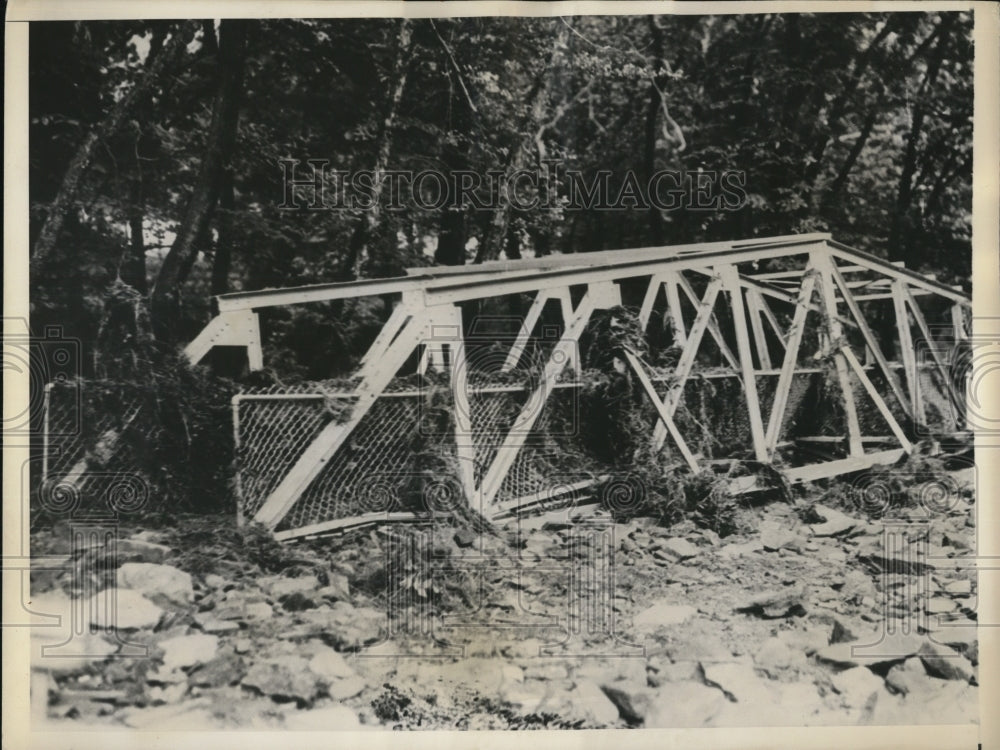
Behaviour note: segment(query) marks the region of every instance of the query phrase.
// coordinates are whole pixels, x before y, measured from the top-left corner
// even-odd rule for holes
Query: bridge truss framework
[[[618,308],[629,289],[641,326],[661,325],[670,332],[677,359],[667,367],[650,365],[637,351],[624,350],[621,364],[636,380],[657,415],[648,435],[655,449],[665,445],[694,472],[708,464],[678,426],[676,415],[694,378],[736,377],[742,385],[741,409],[749,428],[748,450],[759,463],[779,460],[795,379],[819,371],[818,362],[829,363],[840,398],[844,435],[800,436],[798,440],[842,444],[844,456],[788,467],[784,474],[793,482],[816,480],[893,462],[911,451],[921,434],[962,428],[963,395],[956,398],[946,339],[952,344],[968,337],[970,301],[963,292],[904,267],[840,244],[824,233],[565,255],[456,267],[415,268],[403,277],[219,295],[218,314],[185,351],[196,363],[217,345],[246,347],[251,370],[264,367],[258,313],[266,308],[379,295],[397,300],[346,389],[300,388],[238,394],[233,400],[243,512],[288,540],[370,522],[411,518],[371,491],[372,473],[404,460],[406,421],[419,413],[420,391],[393,386],[408,366],[423,375],[435,370],[449,391],[455,434],[437,437],[451,446],[463,502],[494,518],[587,489],[599,479],[570,477],[512,492],[512,477],[529,448],[538,420],[557,393],[577,387],[567,373],[579,373],[582,355],[577,345],[596,311]],[[464,304],[519,293],[533,298],[513,337],[491,347],[491,368],[498,373],[516,373],[528,350],[545,354],[526,385],[484,380],[470,351],[476,337],[474,321],[463,320]],[[357,480],[370,482],[362,507],[329,500],[339,492],[358,493]],[[929,426],[928,408],[940,417],[941,392],[954,408],[950,424]],[[486,404],[492,396],[520,392],[500,419]],[[886,435],[864,434],[867,415],[877,413]],[[543,326],[545,306],[558,308],[562,326]],[[887,318],[898,357],[889,358],[883,348]],[[382,453],[367,462],[358,455],[377,448]],[[277,438],[283,419],[292,438]],[[937,321],[925,314],[920,302],[938,312]],[[884,311],[877,327],[872,317],[876,307]],[[806,351],[806,341],[816,339],[818,351]],[[396,419],[395,434],[380,433]]]

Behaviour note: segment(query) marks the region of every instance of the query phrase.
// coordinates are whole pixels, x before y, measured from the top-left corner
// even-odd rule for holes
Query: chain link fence
[[[467,503],[460,460],[470,460],[473,485],[480,488],[509,437],[523,431],[523,442],[500,482],[493,502],[500,507],[628,471],[657,423],[657,412],[631,376],[608,365],[576,360],[551,387],[540,388],[542,370],[553,342],[530,342],[515,367],[502,368],[509,346],[477,347],[467,341],[466,371],[468,414],[457,414],[450,375],[434,371],[394,379],[289,508],[276,530],[287,531],[344,518],[401,511],[431,512]],[[356,378],[247,389],[232,398],[217,384],[200,393],[198,384],[165,378],[155,383],[66,380],[48,385],[44,390],[42,460],[32,482],[35,507],[56,515],[86,506],[133,510],[145,507],[212,508],[229,503],[231,487],[242,516],[251,520],[325,428],[348,421],[358,402]],[[677,429],[699,460],[754,458],[744,383],[731,369],[701,366],[685,382],[674,417]],[[779,453],[791,464],[814,461],[817,449],[833,457],[845,451],[846,423],[833,367],[800,364],[793,378],[778,439]],[[945,433],[957,428],[941,379],[923,362],[918,369],[929,428]],[[852,372],[851,379],[863,435],[890,437],[888,426]],[[757,374],[756,383],[762,415],[767,422],[778,379],[776,374]],[[870,366],[865,369],[900,425],[908,421],[880,373]],[[672,389],[675,367],[653,366],[647,370],[662,400]],[[682,464],[670,439],[655,461]],[[824,441],[810,456],[797,441]]]
[[[164,390],[157,384],[118,381],[73,379],[50,383],[45,387],[42,408],[41,460],[30,475],[33,521],[54,517],[67,517],[79,512],[116,514],[163,510],[213,510],[232,506],[228,487],[232,463],[232,434],[228,427],[228,406],[218,387],[210,393],[196,393],[182,383],[176,391]]]

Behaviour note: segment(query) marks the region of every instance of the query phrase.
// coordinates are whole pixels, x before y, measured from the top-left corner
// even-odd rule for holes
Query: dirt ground
[[[33,629],[32,703],[38,713],[61,728],[122,726],[145,730],[394,728],[399,729],[493,729],[953,723],[977,722],[976,590],[973,570],[975,508],[971,469],[948,475],[959,490],[945,508],[921,503],[877,519],[833,502],[822,488],[800,489],[792,499],[744,506],[739,520],[744,532],[723,537],[686,521],[667,529],[643,517],[617,523],[599,509],[563,510],[507,523],[494,537],[451,526],[371,528],[336,537],[280,546],[261,533],[236,531],[230,518],[185,517],[179,521],[118,528],[116,544],[71,545],[70,523],[33,533],[33,553],[64,561],[33,572],[31,611],[64,615],[60,626]],[[85,625],[70,639],[71,623]]]

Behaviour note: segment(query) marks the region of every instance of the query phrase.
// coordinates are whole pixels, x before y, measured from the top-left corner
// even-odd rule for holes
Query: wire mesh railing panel
[[[151,492],[144,469],[149,457],[142,447],[152,439],[155,432],[142,413],[149,408],[143,393],[120,385],[79,381],[55,382],[46,387],[43,420],[42,460],[41,472],[33,480],[32,497],[38,509],[61,515],[77,512],[117,513],[134,511],[145,506]]]
[[[501,483],[494,500],[497,504],[558,490],[560,486],[602,473],[602,462],[580,440],[586,427],[582,422],[581,405],[581,387],[575,386],[554,388],[544,405],[540,405],[536,420],[515,458],[507,475]]]
[[[283,395],[279,394],[241,396],[235,403],[237,426],[237,467],[241,500],[246,517],[252,517],[325,426],[333,421],[341,421],[355,399],[351,397],[332,398],[327,396],[299,391]]]
[[[80,467],[84,459],[106,464],[111,459],[126,430],[137,430],[136,422],[144,403],[143,395],[116,388],[112,389],[83,381],[75,383],[52,383],[47,390],[45,410],[45,459],[43,463],[47,479],[58,479]]]
[[[481,392],[472,391],[469,397],[470,419],[474,449],[474,478],[477,485],[481,482],[492,462],[497,456],[498,448],[503,442],[521,410],[525,395],[524,391],[516,392],[503,391],[497,392]]]
[[[294,529],[341,518],[380,512],[419,509],[408,506],[408,494],[417,482],[418,460],[428,439],[418,433],[423,404],[420,396],[385,396],[378,399],[352,432],[350,436],[325,465],[278,526],[278,530]],[[445,436],[435,436],[440,441]]]

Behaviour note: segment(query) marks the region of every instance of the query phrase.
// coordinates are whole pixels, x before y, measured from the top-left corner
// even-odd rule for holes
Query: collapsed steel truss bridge
[[[393,387],[405,373],[436,371],[449,392],[454,434],[433,436],[453,454],[462,499],[488,516],[503,516],[594,485],[594,477],[529,478],[533,434],[559,395],[578,386],[581,352],[577,345],[596,311],[630,305],[644,328],[665,331],[676,357],[664,367],[626,349],[621,365],[637,382],[656,413],[648,435],[655,448],[666,448],[693,472],[712,460],[699,452],[677,417],[691,386],[703,378],[730,378],[741,384],[742,396],[728,407],[739,411],[748,426],[747,452],[758,462],[781,463],[789,481],[810,481],[892,462],[911,451],[921,434],[962,430],[962,408],[943,341],[956,342],[968,337],[970,299],[959,289],[837,242],[826,233],[553,256],[458,267],[414,268],[403,277],[219,295],[218,314],[185,350],[191,361],[198,362],[215,346],[245,346],[252,371],[264,367],[258,313],[267,308],[370,296],[395,299],[391,312],[346,389],[300,388],[241,393],[233,399],[243,512],[285,539],[314,535],[371,521],[411,517],[392,506],[386,471],[407,466],[407,439],[420,408],[421,389]],[[797,384],[823,370],[823,362],[838,398],[839,434],[787,436],[794,408],[810,408]],[[474,322],[462,317],[471,301],[530,294],[534,298],[510,337],[494,340],[483,358]],[[833,447],[841,454],[825,459],[788,464],[782,453],[792,443]],[[484,377],[484,371],[516,375],[530,351],[538,365],[524,383]]]

